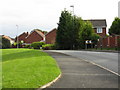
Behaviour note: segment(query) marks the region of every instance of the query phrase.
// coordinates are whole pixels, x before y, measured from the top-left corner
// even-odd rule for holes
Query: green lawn
[[[3,77],[2,75],[3,82],[2,84],[3,88],[37,88],[53,80],[54,79],[61,73],[60,70],[57,65],[55,60],[47,54],[39,50],[27,49],[3,49],[2,52],[2,67]]]

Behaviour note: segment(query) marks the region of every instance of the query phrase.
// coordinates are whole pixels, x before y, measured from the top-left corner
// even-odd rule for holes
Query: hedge
[[[45,50],[52,50],[56,49],[56,48],[55,44],[44,44],[46,45],[42,45],[42,48]]]
[[[34,42],[31,44],[31,48],[32,47],[35,49],[41,49],[39,48],[43,46],[42,45],[46,44],[43,42]]]

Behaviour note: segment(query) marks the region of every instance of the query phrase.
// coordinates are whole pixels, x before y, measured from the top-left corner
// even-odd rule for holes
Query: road
[[[92,62],[93,62],[110,70],[118,74],[118,53],[105,52],[101,52],[87,51],[82,51],[68,50],[53,50],[51,51],[63,53],[69,55],[82,59]]]
[[[56,61],[61,70],[62,74],[62,77],[50,86],[44,90],[49,90],[51,88],[55,88],[54,90],[56,90],[56,88],[75,88],[79,88],[79,90],[97,90],[99,89],[97,88],[102,88],[98,90],[107,90],[109,89],[103,89],[106,88],[112,88],[110,89],[109,90],[119,90],[117,89],[118,87],[118,76],[108,71],[97,66],[83,60],[79,58],[75,58],[74,56],[70,55],[68,55],[54,51],[44,51],[46,52],[53,57]],[[95,88],[93,89],[82,89],[84,88]]]

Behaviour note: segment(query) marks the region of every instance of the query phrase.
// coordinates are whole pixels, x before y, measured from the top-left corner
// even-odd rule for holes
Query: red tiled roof
[[[37,32],[40,36],[45,37],[45,36],[41,31],[35,30],[33,31]]]
[[[1,36],[11,41],[13,39],[8,36],[3,35]]]
[[[55,28],[53,29],[44,35],[46,35],[50,33],[55,30],[58,30]]]

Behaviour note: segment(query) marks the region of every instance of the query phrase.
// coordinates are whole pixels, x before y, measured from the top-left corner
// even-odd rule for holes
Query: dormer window
[[[102,28],[97,28],[97,33],[102,33]]]

